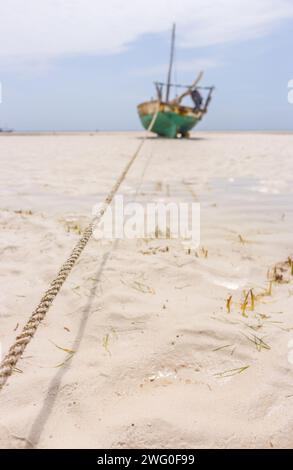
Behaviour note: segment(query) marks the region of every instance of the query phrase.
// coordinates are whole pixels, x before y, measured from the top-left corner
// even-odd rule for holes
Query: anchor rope
[[[43,321],[53,301],[59,292],[61,288],[80,256],[90,239],[93,233],[95,227],[100,221],[128,173],[131,167],[138,156],[144,144],[147,137],[147,132],[152,130],[156,120],[160,107],[160,102],[158,101],[157,109],[153,116],[145,134],[139,145],[105,199],[98,213],[94,216],[89,224],[85,229],[72,251],[70,255],[61,267],[57,275],[53,280],[41,299],[38,305],[31,315],[21,332],[16,338],[15,341],[8,351],[0,365],[0,391],[2,390],[8,379],[11,375],[23,353],[27,346],[34,336],[40,323]]]

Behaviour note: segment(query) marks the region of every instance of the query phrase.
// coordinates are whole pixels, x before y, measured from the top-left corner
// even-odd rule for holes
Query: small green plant
[[[109,333],[107,334],[103,337],[102,344],[103,348],[110,354],[111,354],[109,350],[109,343],[110,337]]]
[[[247,240],[243,238],[241,234],[238,235],[239,242],[243,245],[247,243]]]
[[[251,366],[249,365],[242,367],[228,370],[218,373],[217,373],[213,375],[220,378],[223,377],[228,377],[236,375],[241,373],[248,369]]]
[[[244,335],[246,338],[254,344],[258,352],[261,352],[262,349],[270,350],[271,348],[267,343],[263,341],[263,339],[253,334],[251,337]]]
[[[248,290],[247,294],[246,291],[243,292],[244,296],[244,300],[241,304],[241,310],[242,316],[247,317],[249,316],[246,314],[246,310],[248,306],[248,301],[250,292]]]
[[[232,312],[231,311],[231,305],[232,299],[232,295],[231,295],[227,298],[226,303],[226,308],[228,313]]]
[[[221,346],[214,349],[211,351],[215,352],[219,351],[228,347],[232,347],[234,345],[230,344],[226,344],[228,345]]]
[[[208,249],[204,248],[206,247],[201,247],[200,250],[200,252],[204,258],[207,258],[208,256]]]
[[[251,311],[254,311],[255,307],[255,296],[253,292],[253,289],[250,289],[249,294],[250,292],[250,300],[251,304],[250,307]]]
[[[293,261],[291,257],[288,257],[288,264],[290,269],[290,273],[292,277],[293,275]]]
[[[75,351],[71,349],[62,347],[56,344],[52,341],[50,342],[57,348],[67,353],[68,354],[64,361],[63,362],[56,365],[55,367],[61,367],[66,364],[69,360],[71,360],[73,356],[75,353]]]

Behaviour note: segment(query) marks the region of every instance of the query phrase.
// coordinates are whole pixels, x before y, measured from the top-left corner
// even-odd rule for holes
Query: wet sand
[[[286,260],[293,255],[292,237],[293,221],[293,133],[198,133],[188,141],[149,138],[120,190],[129,200],[190,201],[199,202],[201,207],[201,245],[195,250],[185,250],[180,240],[125,240],[102,242],[92,238],[18,365],[21,372],[15,372],[1,394],[0,448],[149,447],[270,448],[293,447],[293,278]],[[106,194],[137,147],[144,133],[95,133],[68,135],[0,135],[1,185],[0,223],[1,281],[0,303],[2,352],[6,351],[37,304],[42,294],[70,252],[91,216],[92,207]],[[274,277],[274,265],[284,262],[281,268],[282,278]],[[251,289],[254,301],[245,297]]]

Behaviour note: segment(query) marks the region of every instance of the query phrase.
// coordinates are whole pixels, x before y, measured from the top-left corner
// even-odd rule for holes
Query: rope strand
[[[76,244],[69,257],[61,267],[56,277],[51,283],[49,288],[42,297],[37,307],[32,314],[6,355],[0,365],[0,392],[15,368],[25,349],[34,336],[40,323],[43,321],[51,305],[81,254],[92,236],[94,228],[103,216],[107,208],[111,203],[115,195],[126,176],[128,172],[138,155],[146,139],[147,135],[146,133],[133,155],[104,201],[100,210],[85,229],[81,237]],[[160,107],[160,102],[158,102],[157,110],[154,114],[147,131],[151,131],[155,123]]]

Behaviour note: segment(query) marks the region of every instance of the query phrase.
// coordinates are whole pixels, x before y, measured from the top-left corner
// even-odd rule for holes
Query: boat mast
[[[166,97],[166,101],[167,103],[169,99],[170,89],[171,80],[173,61],[174,56],[175,36],[175,27],[176,27],[175,23],[173,23],[171,41],[171,45],[170,58],[168,74],[167,78]]]

